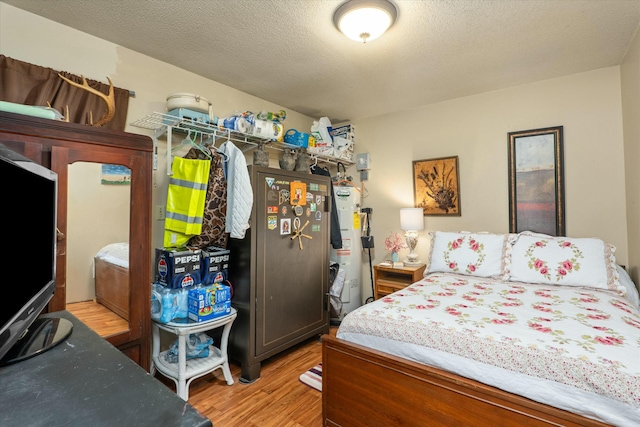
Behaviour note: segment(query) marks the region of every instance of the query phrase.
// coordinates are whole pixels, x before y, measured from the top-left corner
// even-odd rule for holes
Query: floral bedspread
[[[395,293],[363,306],[347,315],[340,325],[338,336],[344,332],[371,335],[429,347],[523,374],[558,382],[621,401],[640,409],[640,312],[625,299],[603,290],[562,286],[527,284],[460,275],[435,273]]]

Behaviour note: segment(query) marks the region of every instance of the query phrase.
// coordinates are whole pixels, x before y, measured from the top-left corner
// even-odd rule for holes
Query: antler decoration
[[[82,76],[82,84],[79,84],[68,79],[62,75],[58,74],[63,80],[72,85],[97,96],[104,100],[107,105],[107,111],[103,117],[94,124],[91,110],[89,113],[89,124],[92,126],[100,127],[112,120],[115,114],[115,101],[114,88],[111,79],[107,77],[110,86],[108,95],[105,94],[89,86],[84,76]]]

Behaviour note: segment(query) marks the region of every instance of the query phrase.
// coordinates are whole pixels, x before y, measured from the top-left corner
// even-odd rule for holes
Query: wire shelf
[[[225,128],[196,119],[187,118],[165,113],[154,112],[131,123],[132,126],[153,131],[154,151],[154,169],[157,169],[157,139],[163,136],[167,135],[167,152],[171,153],[172,133],[174,131],[186,134],[193,132],[201,135],[214,146],[219,142],[230,141],[244,152],[257,148],[262,143],[264,147],[282,151],[287,150],[300,150],[300,147],[269,139],[262,138]],[[353,162],[335,157],[309,153],[310,157],[320,163],[336,164],[340,163],[349,167]]]

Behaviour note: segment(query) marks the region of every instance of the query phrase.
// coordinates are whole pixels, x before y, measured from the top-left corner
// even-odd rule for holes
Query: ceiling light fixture
[[[352,40],[365,42],[374,40],[382,35],[386,30],[392,26],[396,19],[397,15],[397,10],[393,3],[387,0],[348,0],[337,9],[334,15],[334,23],[339,30]]]

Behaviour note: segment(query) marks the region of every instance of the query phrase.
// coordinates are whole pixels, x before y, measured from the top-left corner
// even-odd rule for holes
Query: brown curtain
[[[75,87],[66,82],[59,77],[58,73],[75,82],[82,84],[82,77],[65,72],[61,72],[48,68],[35,65],[0,55],[0,100],[19,104],[39,106],[47,106],[47,102],[56,110],[65,115],[65,106],[69,107],[69,122],[84,124],[89,124],[89,112],[92,112],[94,124],[107,112],[106,103],[97,96],[86,91]],[[129,90],[114,87],[115,103],[115,117],[102,127],[109,129],[124,131],[129,101]],[[98,81],[87,79],[89,86],[105,94],[109,94],[109,85]]]

